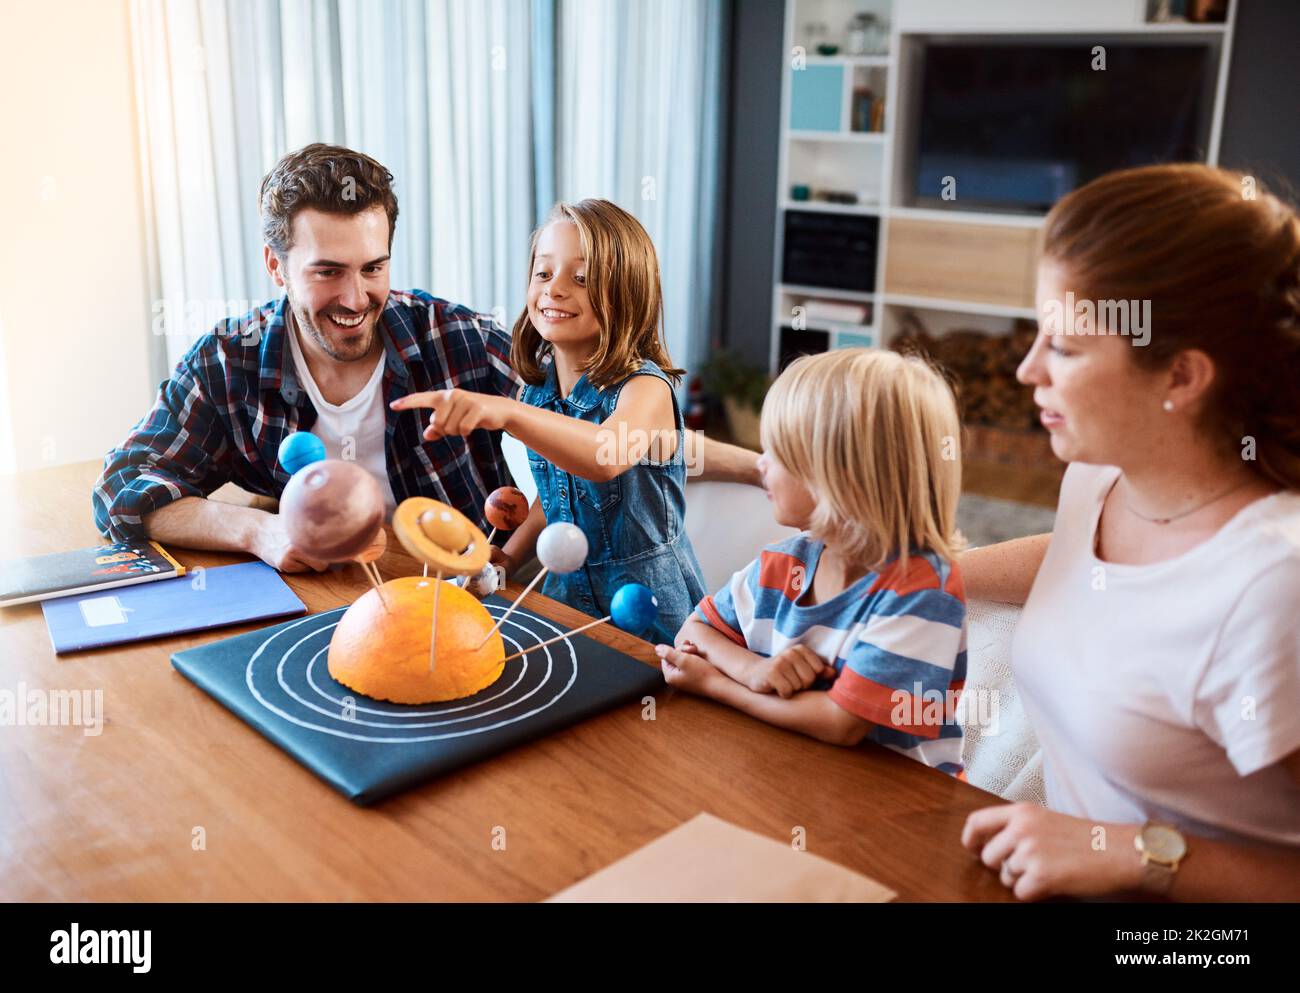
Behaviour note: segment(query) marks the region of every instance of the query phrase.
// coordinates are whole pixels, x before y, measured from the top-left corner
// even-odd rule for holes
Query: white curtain
[[[495,315],[508,327],[523,303],[529,233],[555,197],[608,196],[636,214],[655,240],[663,267],[669,347],[675,362],[694,364],[707,346],[715,222],[722,3],[706,0],[130,0],[155,333],[163,336],[166,369],[221,317],[237,314],[276,295],[263,267],[256,194],[262,177],[282,154],[314,141],[342,144],[372,155],[393,173],[400,207],[391,267],[394,288],[417,287]]]
[[[556,120],[556,187],[560,200],[601,197],[613,200],[637,216],[655,243],[661,267],[665,301],[665,331],[671,357],[677,365],[693,368],[706,357],[712,318],[717,221],[725,5],[717,0],[559,0],[559,79]]]
[[[278,0],[132,0],[131,7],[155,310],[154,332],[165,333],[167,367],[216,322],[276,295],[263,267],[256,194],[262,177],[282,154],[315,141],[343,144],[372,155],[393,173],[400,207],[391,267],[394,288],[418,287],[505,319],[522,301],[524,247],[535,221],[529,74],[531,0]]]

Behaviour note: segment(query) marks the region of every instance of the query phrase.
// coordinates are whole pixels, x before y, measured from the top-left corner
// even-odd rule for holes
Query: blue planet
[[[615,593],[611,601],[611,616],[615,624],[621,629],[633,634],[639,635],[654,624],[658,615],[658,602],[652,591],[646,586],[636,583],[629,583],[620,587]]]
[[[323,441],[312,433],[299,431],[287,435],[279,446],[278,459],[282,468],[291,475],[306,466],[326,459],[326,450]]]

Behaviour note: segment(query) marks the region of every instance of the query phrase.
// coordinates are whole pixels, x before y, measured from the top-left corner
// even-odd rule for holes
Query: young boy
[[[796,360],[775,382],[763,406],[760,468],[777,521],[804,532],[765,549],[720,592],[704,598],[677,634],[676,644],[656,647],[669,684],[714,698],[778,726],[847,746],[871,739],[955,776],[961,773],[961,729],[954,716],[966,669],[965,596],[954,557],[960,542],[954,523],[960,486],[959,426],[954,399],[945,381],[921,360],[871,349],[846,349]]]

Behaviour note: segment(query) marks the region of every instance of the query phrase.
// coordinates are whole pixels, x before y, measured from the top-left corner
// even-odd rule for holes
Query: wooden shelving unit
[[[786,215],[791,211],[876,219],[883,230],[886,207],[886,170],[890,155],[888,95],[894,71],[890,23],[893,10],[891,0],[788,0],[786,7],[786,53],[781,118],[776,255],[769,362],[774,372],[779,363],[782,326],[793,325],[818,336],[824,335],[829,347],[880,344],[878,318],[882,301],[877,293],[782,282]],[[863,307],[865,320],[861,324],[804,317],[796,310],[811,299]],[[882,101],[883,121],[876,114],[879,130],[855,130],[854,108],[855,90],[870,90],[872,99]],[[857,14],[875,16],[879,28],[865,41],[878,43],[885,51],[850,52],[850,26]],[[819,113],[802,113],[798,73],[822,74],[809,88],[834,96],[835,106],[822,105]],[[857,203],[832,203],[814,198],[827,189],[857,196]],[[822,42],[840,46],[835,55],[818,54],[815,47]],[[795,200],[795,187],[805,187],[810,199]],[[822,125],[816,128],[798,126],[810,118]]]
[[[984,0],[976,5],[964,0],[788,0],[778,180],[773,299],[769,360],[773,373],[780,362],[782,329],[798,322],[828,348],[865,344],[887,346],[908,314],[918,314],[939,333],[952,328],[977,329],[989,334],[1008,333],[1017,321],[1033,320],[1032,273],[1025,287],[1016,256],[1003,257],[1002,269],[1020,281],[1005,294],[960,293],[951,288],[973,285],[972,275],[954,271],[948,279],[935,277],[927,287],[901,278],[906,271],[897,252],[916,251],[918,232],[933,224],[950,226],[954,243],[980,236],[969,224],[1005,232],[1006,237],[989,237],[1007,252],[1021,251],[1025,265],[1033,266],[1032,244],[1043,215],[910,206],[903,174],[908,125],[914,116],[916,57],[925,41],[933,36],[987,37],[992,41],[1031,36],[1182,40],[1198,35],[1218,43],[1218,63],[1206,161],[1217,163],[1236,4],[1231,1],[1224,24],[1154,23],[1157,0],[1091,0],[1086,4],[1064,0]],[[874,290],[863,292],[782,283],[786,216],[792,211],[878,220]],[[869,13],[888,26],[887,51],[858,55],[846,53],[848,25],[858,13]],[[862,325],[801,319],[794,308],[812,300],[851,301],[867,308]],[[867,87],[883,104],[883,126],[878,131],[853,131],[854,88]],[[814,198],[824,190],[856,195],[857,203],[834,203]],[[841,46],[836,55],[817,54],[815,44],[827,42]],[[795,199],[795,187],[804,187],[810,199]],[[891,228],[899,243],[891,257]],[[804,99],[810,95],[819,99],[810,107]]]

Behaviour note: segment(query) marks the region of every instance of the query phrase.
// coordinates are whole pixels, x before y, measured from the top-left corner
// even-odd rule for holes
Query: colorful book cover
[[[56,654],[215,628],[249,621],[303,614],[307,609],[274,569],[261,561],[193,570],[190,576],[110,593],[96,592],[47,600],[42,605],[53,646]]]
[[[57,597],[167,579],[185,575],[186,570],[155,542],[122,542],[0,563],[0,608]]]

